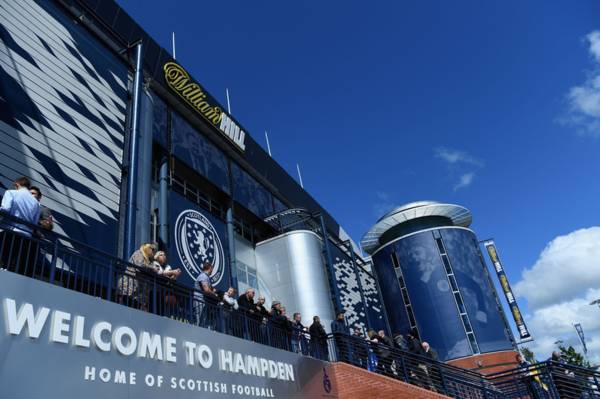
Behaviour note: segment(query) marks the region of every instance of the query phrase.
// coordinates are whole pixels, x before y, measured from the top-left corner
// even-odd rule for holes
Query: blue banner
[[[207,211],[175,192],[170,192],[170,217],[172,228],[170,240],[169,262],[172,268],[182,268],[182,273],[178,281],[189,286],[193,285],[201,271],[202,265],[206,262],[213,263],[214,269],[210,277],[213,285],[217,290],[226,291],[230,284],[230,267],[227,236],[225,223]]]

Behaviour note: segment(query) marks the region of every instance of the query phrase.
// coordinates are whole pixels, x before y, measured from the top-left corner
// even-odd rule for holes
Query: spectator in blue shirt
[[[4,222],[7,227],[0,235],[0,240],[3,244],[0,250],[0,268],[8,268],[15,272],[31,276],[34,270],[37,259],[38,249],[38,242],[30,238],[32,234],[32,229],[24,224],[9,220]],[[29,192],[30,182],[27,177],[20,177],[14,181],[14,189],[5,192],[0,205],[0,211],[14,217],[34,225],[37,225],[40,213],[40,205],[36,198]]]
[[[7,213],[16,218],[18,218],[35,225],[38,224],[40,213],[40,205],[37,199],[29,192],[30,185],[30,180],[26,177],[20,177],[14,181],[14,189],[5,191],[1,204],[0,210]],[[12,223],[11,231],[30,237],[32,232],[30,228],[24,225]]]

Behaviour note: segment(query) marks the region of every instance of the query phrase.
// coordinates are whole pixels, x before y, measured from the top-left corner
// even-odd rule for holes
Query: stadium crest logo
[[[224,254],[222,245],[219,237],[212,223],[203,215],[197,211],[188,209],[180,213],[176,220],[175,229],[175,242],[178,254],[185,269],[192,279],[196,280],[202,269],[202,265],[207,261],[214,265],[214,269],[210,276],[213,285],[218,285],[224,275]]]

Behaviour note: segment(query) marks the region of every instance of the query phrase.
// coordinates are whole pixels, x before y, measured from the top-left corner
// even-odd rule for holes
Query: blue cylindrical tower
[[[513,350],[513,340],[496,292],[481,254],[476,234],[469,229],[472,219],[470,211],[462,206],[425,201],[408,204],[397,208],[382,217],[362,239],[361,246],[371,256],[380,285],[392,332],[417,334],[421,340],[429,342],[438,352],[440,359],[447,361],[476,355]]]

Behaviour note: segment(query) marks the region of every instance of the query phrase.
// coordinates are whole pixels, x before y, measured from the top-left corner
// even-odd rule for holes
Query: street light
[[[591,302],[590,303],[589,305],[597,305],[600,309],[600,299],[597,299]]]

